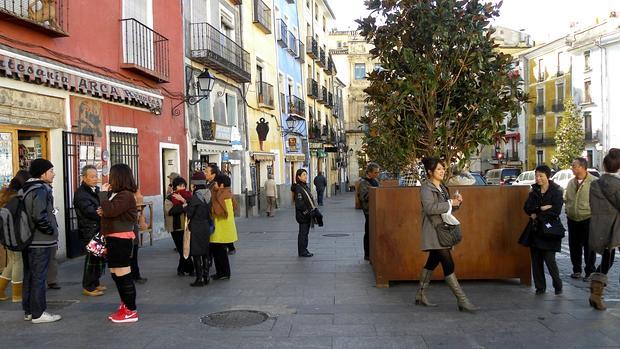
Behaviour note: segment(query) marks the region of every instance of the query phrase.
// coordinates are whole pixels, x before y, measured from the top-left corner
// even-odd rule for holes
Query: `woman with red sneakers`
[[[130,259],[133,250],[134,226],[137,219],[137,208],[134,194],[138,189],[130,167],[125,164],[116,164],[110,168],[109,182],[103,185],[99,194],[101,207],[99,211],[101,218],[101,233],[105,236],[107,251],[107,260],[111,275],[116,284],[121,301],[118,311],[109,315],[108,319],[116,323],[138,322],[138,314],[136,310],[136,288],[131,274]]]

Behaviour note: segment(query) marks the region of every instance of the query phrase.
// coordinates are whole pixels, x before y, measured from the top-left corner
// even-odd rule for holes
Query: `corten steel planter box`
[[[503,279],[520,278],[520,283],[531,285],[531,266],[529,249],[519,245],[517,241],[528,221],[528,216],[521,210],[528,195],[529,186],[504,186],[500,187],[470,186],[450,187],[452,194],[457,188],[463,196],[464,202],[461,208],[454,213],[461,223],[463,239],[452,251],[455,264],[455,273],[459,279]],[[420,187],[384,187],[370,189],[370,254],[377,287],[389,287],[389,281],[418,280],[420,272],[429,254],[421,250],[421,223],[422,219],[420,195]],[[433,275],[433,280],[440,280],[444,277],[442,268],[438,265]]]

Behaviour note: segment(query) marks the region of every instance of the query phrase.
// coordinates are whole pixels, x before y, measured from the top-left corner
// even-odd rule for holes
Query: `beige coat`
[[[450,203],[446,201],[436,186],[427,180],[422,184],[420,192],[422,207],[422,227],[421,236],[422,240],[421,247],[422,251],[441,249],[445,249],[448,247],[441,246],[438,241],[437,233],[431,222],[430,215],[440,215],[449,211],[450,207]],[[448,188],[444,186],[444,187],[447,192]],[[453,210],[457,209],[453,206]]]
[[[276,197],[276,185],[275,180],[271,179],[268,179],[265,183],[265,196],[270,197]]]
[[[578,221],[579,222],[591,218],[590,197],[589,199],[591,183],[597,179],[592,175],[586,172],[587,174],[580,186],[577,186],[577,179],[576,177],[570,180],[564,193],[564,200],[566,213],[568,218],[574,221]]]

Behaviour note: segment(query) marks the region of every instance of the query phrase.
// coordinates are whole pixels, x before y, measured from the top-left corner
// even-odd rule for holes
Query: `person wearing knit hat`
[[[202,172],[196,172],[192,174],[190,181],[193,193],[185,208],[189,223],[188,228],[191,234],[187,253],[193,260],[196,279],[190,286],[203,286],[209,283],[210,279],[209,272],[210,265],[209,256],[210,236],[213,231],[213,220],[211,216],[211,193],[206,186],[206,175]]]
[[[48,160],[40,158],[33,160],[30,165],[29,171],[32,177],[37,179],[39,178],[49,170],[53,168],[54,167],[52,163]]]
[[[192,176],[190,180],[190,184],[195,185],[206,185],[206,177],[205,173],[201,171],[197,171],[192,174]]]

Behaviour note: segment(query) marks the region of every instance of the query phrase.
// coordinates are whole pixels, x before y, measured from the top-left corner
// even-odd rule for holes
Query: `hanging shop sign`
[[[150,108],[161,108],[163,103],[163,97],[154,93],[147,92],[137,88],[114,82],[88,74],[66,68],[59,65],[52,67],[52,63],[41,61],[35,63],[17,58],[8,56],[0,53],[0,70],[5,76],[17,77],[26,82],[41,84],[56,88],[108,99],[112,101],[120,102]]]
[[[290,151],[297,151],[298,149],[297,138],[295,137],[289,137],[288,140],[288,147]]]

